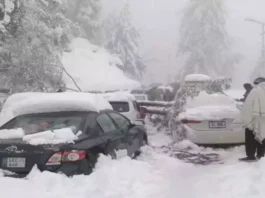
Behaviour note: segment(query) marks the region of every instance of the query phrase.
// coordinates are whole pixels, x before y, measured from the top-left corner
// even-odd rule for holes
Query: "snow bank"
[[[46,131],[38,133],[27,135],[25,135],[22,140],[32,145],[49,144],[56,144],[73,142],[73,141],[78,139],[78,137],[72,132],[71,128],[62,128],[64,129],[60,129],[51,131]]]
[[[13,118],[20,115],[39,113],[53,112],[70,111],[94,111],[98,112],[101,110],[112,109],[112,107],[107,100],[106,100],[101,96],[97,94],[84,93],[78,92],[64,92],[60,93],[21,93],[15,94],[9,98],[8,98],[6,103],[5,103],[0,115],[0,126]]]
[[[62,60],[64,66],[68,73],[70,73],[77,83],[82,90],[83,91],[99,91],[104,92],[110,90],[123,90],[127,89],[130,90],[135,89],[140,87],[140,83],[137,82],[126,77],[122,71],[115,66],[118,65],[123,65],[120,59],[110,54],[104,49],[97,46],[91,44],[87,39],[77,38],[72,41],[71,47],[72,51],[69,53],[64,53]],[[76,89],[75,85],[74,85],[72,80],[66,75],[64,75],[63,79],[66,84],[68,88]]]
[[[0,181],[1,189],[0,188],[1,197],[18,198],[18,191],[20,196],[30,198],[84,198],[88,197],[99,198],[172,198],[174,197],[170,189],[168,178],[160,170],[160,168],[148,162],[133,160],[126,157],[119,160],[112,160],[108,157],[104,156],[100,156],[100,157],[93,173],[88,176],[76,176],[72,178],[68,178],[63,175],[46,172],[42,173],[35,167],[27,177],[27,179],[17,179],[0,177]]]
[[[212,79],[210,76],[202,74],[189,74],[191,75],[187,75],[185,78],[185,82],[189,82],[200,81],[211,81]]]
[[[237,107],[237,105],[235,101],[230,97],[222,94],[217,93],[215,94],[208,94],[205,92],[201,92],[198,96],[192,99],[193,98],[188,98],[187,103],[185,106],[185,112],[181,113],[180,112],[179,118],[182,119],[208,120],[218,120],[227,118],[228,119],[233,119],[237,117],[239,117],[240,111]]]

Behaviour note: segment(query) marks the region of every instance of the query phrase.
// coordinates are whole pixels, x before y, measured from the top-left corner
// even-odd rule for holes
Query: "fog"
[[[141,40],[140,44],[141,52],[145,59],[148,60],[148,67],[142,83],[148,83],[159,82],[166,83],[173,80],[183,62],[183,57],[177,57],[178,31],[183,9],[188,0],[128,0],[131,5],[132,16],[134,24],[141,33]],[[248,79],[249,75],[256,63],[261,49],[261,27],[257,24],[244,21],[245,18],[251,18],[265,22],[265,11],[264,13],[265,4],[265,0],[225,0],[228,14],[227,21],[227,30],[232,38],[233,40],[233,51],[239,52],[245,57],[235,69],[233,81],[234,81],[234,86],[239,86]],[[108,0],[103,0],[104,7],[102,12],[105,16],[109,13],[118,11],[126,1],[124,0],[116,0],[112,1]]]

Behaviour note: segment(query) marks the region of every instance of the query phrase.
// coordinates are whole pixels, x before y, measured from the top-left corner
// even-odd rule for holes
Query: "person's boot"
[[[244,158],[240,158],[239,161],[250,162],[254,162],[258,160],[256,157],[246,157]]]

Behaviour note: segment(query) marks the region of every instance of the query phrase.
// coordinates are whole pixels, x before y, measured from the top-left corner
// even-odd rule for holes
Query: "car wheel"
[[[112,144],[108,144],[105,150],[104,154],[108,156],[108,155],[111,156],[112,159],[117,159],[117,155],[115,149],[110,145]]]
[[[113,150],[109,152],[108,155],[110,155],[112,159],[117,159],[117,155],[115,150]]]
[[[144,146],[148,145],[148,142],[147,135],[144,135],[142,140],[142,144],[140,145]]]
[[[136,159],[137,157],[141,155],[141,147],[148,145],[148,143],[146,135],[144,135],[142,139],[141,137],[140,147],[139,150],[138,150],[133,154],[132,159]]]

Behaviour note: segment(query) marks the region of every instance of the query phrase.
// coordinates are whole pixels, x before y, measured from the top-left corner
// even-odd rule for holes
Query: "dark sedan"
[[[33,145],[23,141],[22,139],[0,139],[0,169],[13,172],[18,177],[22,177],[27,175],[35,164],[42,171],[49,171],[59,173],[63,173],[69,176],[77,174],[90,174],[100,154],[110,155],[115,159],[119,150],[123,150],[127,151],[127,155],[133,158],[139,154],[140,148],[148,142],[145,128],[141,125],[136,125],[132,123],[125,117],[115,111],[109,110],[98,112],[85,112],[75,111],[31,114],[27,115],[23,115],[16,117],[1,127],[0,130],[7,129],[13,129],[22,128],[26,135],[33,134],[49,130],[52,131],[58,129],[71,128],[74,134],[78,134],[78,139],[71,143],[49,144],[45,144]]]

